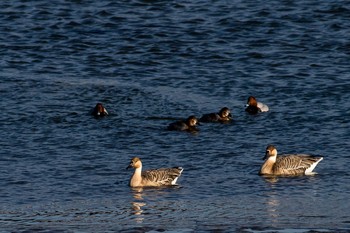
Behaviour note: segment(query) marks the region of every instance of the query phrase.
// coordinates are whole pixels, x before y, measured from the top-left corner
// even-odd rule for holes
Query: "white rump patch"
[[[319,160],[312,164],[309,168],[305,170],[305,175],[313,175],[317,173],[313,172],[312,172],[319,162],[323,160],[323,158],[322,156]]]
[[[176,185],[176,184],[178,177],[176,177],[171,183],[172,185]]]
[[[180,169],[179,174],[180,175],[176,177],[171,183],[172,185],[176,185],[176,183],[183,170],[183,168],[181,167],[177,167],[177,169]]]

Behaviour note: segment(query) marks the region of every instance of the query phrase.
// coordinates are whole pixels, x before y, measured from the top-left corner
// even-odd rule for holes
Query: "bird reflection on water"
[[[315,197],[319,195],[318,187],[318,183],[319,177],[316,175],[309,175],[307,176],[292,176],[294,177],[287,176],[283,177],[269,176],[262,176],[264,179],[268,188],[268,189],[263,195],[264,198],[262,199],[266,209],[266,213],[271,227],[277,227],[288,222],[288,218],[292,215],[301,217],[305,215],[305,212],[312,212],[312,208],[311,208],[314,204]],[[305,190],[312,190],[312,195],[304,196],[305,199],[309,200],[310,205],[306,206],[302,209],[298,207],[298,198],[290,194],[290,190],[294,188],[301,193]],[[286,187],[291,187],[287,190]]]
[[[270,186],[271,190],[267,191],[267,193],[263,195],[265,196],[264,201],[263,201],[265,205],[268,218],[272,227],[277,227],[280,220],[280,205],[281,205],[280,201],[278,197],[278,192],[276,189],[276,184],[278,183],[279,179],[278,177],[274,176],[262,176],[268,185]]]
[[[133,196],[135,200],[136,201],[131,202],[132,206],[133,212],[134,215],[139,216],[134,220],[138,223],[142,223],[144,220],[144,218],[142,214],[143,210],[140,208],[142,207],[146,205],[146,204],[143,200],[143,189],[142,187],[138,187],[136,188],[132,188]]]
[[[270,221],[272,227],[277,227],[279,222],[280,213],[279,212],[280,202],[275,191],[270,191],[272,192],[268,193],[268,197],[266,201],[266,205],[267,211]]]
[[[170,202],[163,202],[169,198],[173,198],[174,195],[177,196],[176,192],[173,191],[177,190],[177,191],[181,190],[181,186],[177,185],[170,185],[172,186],[150,187],[134,187],[130,189],[130,193],[133,197],[131,203],[132,207],[132,214],[135,218],[136,223],[144,223],[146,219],[146,215],[148,220],[152,221],[152,215],[167,214],[168,211],[171,212],[175,211],[178,207],[179,204],[177,200],[175,203]],[[167,203],[165,207],[164,203]]]

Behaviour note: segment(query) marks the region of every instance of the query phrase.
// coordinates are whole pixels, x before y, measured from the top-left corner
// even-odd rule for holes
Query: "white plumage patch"
[[[261,112],[265,112],[269,111],[269,107],[267,105],[260,102],[257,102],[257,107],[260,108]]]
[[[305,175],[311,175],[315,173],[312,172],[319,162],[323,160],[323,158],[322,156],[319,160],[314,163],[308,168],[305,170]]]
[[[183,168],[182,167],[178,167],[178,169],[182,169],[179,171],[179,175],[175,178],[174,179],[171,183],[172,185],[176,185],[176,183],[183,170]]]
[[[172,185],[176,185],[176,184],[178,177],[176,177],[171,183]]]

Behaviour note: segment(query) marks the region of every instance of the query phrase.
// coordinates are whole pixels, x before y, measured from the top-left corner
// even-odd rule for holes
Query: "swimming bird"
[[[193,115],[189,117],[185,120],[182,120],[174,122],[168,125],[168,130],[186,131],[192,132],[197,131],[198,131],[198,128],[196,126],[198,122],[197,118]]]
[[[157,186],[172,185],[176,185],[177,180],[181,174],[183,170],[183,167],[165,168],[156,169],[152,170],[142,171],[142,163],[140,159],[141,158],[135,157],[133,158],[132,158],[130,163],[127,169],[129,168],[133,168],[135,169],[134,173],[131,178],[129,184],[129,186],[134,187]]]
[[[257,101],[255,97],[253,96],[249,96],[246,106],[246,107],[245,111],[249,113],[250,114],[256,114],[261,112],[265,112],[269,111],[269,107],[267,105]]]
[[[231,120],[232,118],[232,116],[229,109],[227,107],[223,107],[218,113],[213,113],[205,114],[198,120],[201,122],[227,122]]]
[[[262,175],[310,175],[315,173],[312,172],[317,165],[324,157],[315,157],[310,155],[302,154],[286,154],[281,156],[277,156],[277,149],[272,145],[267,146],[265,155],[264,159],[265,161],[261,167],[259,174]]]
[[[90,111],[90,114],[96,117],[100,117],[107,116],[108,114],[107,110],[106,109],[101,103],[97,103],[95,107]]]

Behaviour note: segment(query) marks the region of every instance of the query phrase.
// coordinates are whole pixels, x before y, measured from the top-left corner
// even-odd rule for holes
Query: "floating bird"
[[[266,153],[264,159],[265,161],[261,167],[259,174],[262,175],[310,175],[315,173],[312,172],[317,165],[324,157],[314,157],[310,155],[302,154],[288,154],[277,156],[277,149],[273,145],[269,145],[266,149]]]
[[[198,131],[198,129],[196,126],[198,122],[197,118],[195,116],[191,116],[186,119],[187,120],[182,120],[174,122],[170,124],[169,123],[168,130],[186,131],[193,132]]]
[[[246,106],[246,107],[245,111],[249,113],[250,114],[256,114],[261,112],[265,112],[269,111],[269,107],[267,105],[257,101],[255,97],[253,96],[249,96]]]
[[[205,114],[198,120],[201,122],[227,122],[231,120],[232,118],[232,116],[229,109],[227,107],[223,107],[218,113],[213,113]]]
[[[129,185],[129,186],[134,187],[160,186],[172,185],[176,185],[177,180],[181,174],[183,170],[183,167],[165,168],[156,169],[152,170],[142,171],[142,163],[140,159],[141,158],[135,157],[133,159],[132,157],[130,164],[127,168],[132,168],[136,169],[130,180]]]
[[[97,103],[95,107],[90,111],[90,114],[96,117],[100,117],[107,116],[108,114],[107,110],[106,109],[101,103]]]

